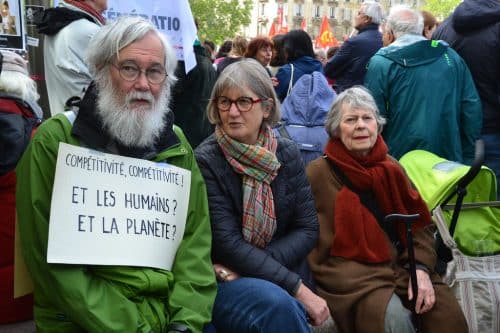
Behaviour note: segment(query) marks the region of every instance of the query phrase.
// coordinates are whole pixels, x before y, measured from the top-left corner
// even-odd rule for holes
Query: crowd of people
[[[35,83],[29,76],[26,60],[12,51],[0,50],[0,210],[3,220],[0,226],[0,325],[34,319],[37,332],[356,332],[365,333],[399,332],[468,332],[468,324],[452,291],[436,271],[435,228],[427,206],[398,161],[408,151],[423,149],[454,162],[470,165],[474,156],[474,141],[485,140],[485,164],[500,178],[500,3],[495,0],[464,0],[442,24],[430,13],[397,5],[385,11],[376,0],[360,3],[353,25],[357,32],[339,47],[316,51],[308,32],[299,29],[269,38],[236,36],[219,47],[209,40],[193,42],[197,65],[186,74],[184,61],[178,61],[169,40],[150,22],[138,16],[123,16],[107,23],[102,15],[108,1],[61,0],[58,7],[45,9],[36,26],[44,36],[44,65],[51,117],[44,120]],[[163,163],[190,171],[182,234],[171,255],[174,259],[169,269],[92,258],[89,262],[55,263],[48,260],[55,211],[70,209],[52,198],[60,183],[58,170],[62,143],[137,161]],[[17,227],[23,258],[33,282],[33,294],[14,299],[14,231]],[[412,227],[413,241],[408,240],[403,224],[387,224],[383,217],[395,213],[420,215]],[[414,253],[415,264],[412,282],[411,257]],[[135,238],[127,246],[137,247]]]

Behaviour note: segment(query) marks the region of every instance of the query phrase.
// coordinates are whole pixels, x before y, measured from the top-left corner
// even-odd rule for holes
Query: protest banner
[[[1,18],[0,25],[0,48],[12,49],[13,50],[25,50],[25,42],[24,19],[22,1],[20,0],[7,0],[9,1],[0,0],[0,7]]]
[[[159,163],[104,153],[63,143],[60,142],[51,205],[47,258],[48,263],[137,266],[150,267],[170,270],[183,237],[188,208],[191,176],[190,171],[164,163]]]
[[[197,31],[189,4],[188,0],[167,1],[159,0],[127,1],[107,0],[108,8],[102,15],[108,20],[114,20],[123,15],[131,15],[140,16],[151,21],[157,28],[161,32],[166,36],[176,51],[177,59],[185,61],[185,69],[186,73],[196,66],[196,58],[193,49],[193,45],[197,37]],[[59,1],[54,1],[55,7]]]

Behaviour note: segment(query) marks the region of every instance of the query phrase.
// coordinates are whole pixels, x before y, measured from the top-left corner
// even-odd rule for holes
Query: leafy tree
[[[208,39],[213,41],[220,46],[225,39],[232,39],[237,33],[241,27],[249,25],[251,21],[251,13],[253,6],[253,0],[245,0],[241,1],[237,0],[189,0],[192,12],[198,23],[198,36],[200,40]]]
[[[452,13],[455,8],[462,0],[426,0],[424,5],[421,9],[426,10],[433,14],[437,19],[441,21],[448,17]]]

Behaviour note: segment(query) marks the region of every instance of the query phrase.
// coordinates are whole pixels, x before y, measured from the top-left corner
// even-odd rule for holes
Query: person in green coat
[[[39,128],[17,167],[17,210],[21,245],[26,265],[34,282],[36,332],[202,332],[211,320],[212,308],[216,293],[216,281],[210,257],[211,233],[206,188],[191,147],[179,128],[173,125],[173,114],[168,108],[171,87],[175,80],[176,57],[172,47],[150,22],[138,17],[123,17],[103,27],[93,38],[89,45],[87,59],[95,80],[75,109],[52,117]],[[54,264],[47,261],[51,207],[56,205],[51,199],[55,178],[56,163],[60,143],[89,148],[102,152],[157,162],[164,162],[190,171],[191,178],[184,233],[170,270],[148,267],[109,265]]]
[[[371,92],[383,117],[388,121],[382,133],[392,156],[398,159],[407,152],[416,149],[426,150],[446,159],[463,163],[470,164],[474,157],[474,142],[479,138],[482,125],[482,114],[481,103],[470,72],[465,62],[455,51],[442,41],[428,40],[422,37],[423,19],[420,13],[405,6],[395,6],[391,10],[383,29],[383,38],[384,46],[370,59],[364,84]]]

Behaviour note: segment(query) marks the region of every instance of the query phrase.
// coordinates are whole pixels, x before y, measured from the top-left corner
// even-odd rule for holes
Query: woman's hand
[[[271,77],[271,79],[273,87],[275,87],[279,85],[279,81],[276,77],[272,76],[274,77]]]
[[[418,294],[417,296],[415,308],[416,313],[419,314],[424,313],[430,310],[433,306],[435,302],[435,294],[433,286],[428,273],[423,270],[418,269],[416,270],[417,276]],[[409,300],[413,300],[413,294],[411,286],[411,279],[409,279],[408,292]]]
[[[227,282],[232,281],[238,278],[239,278],[239,274],[235,272],[220,264],[214,264],[213,267],[215,273],[218,281]]]
[[[301,284],[295,296],[304,306],[308,315],[311,319],[311,324],[315,326],[321,325],[325,321],[329,318],[330,314],[326,301],[312,292],[311,290],[302,283]]]

